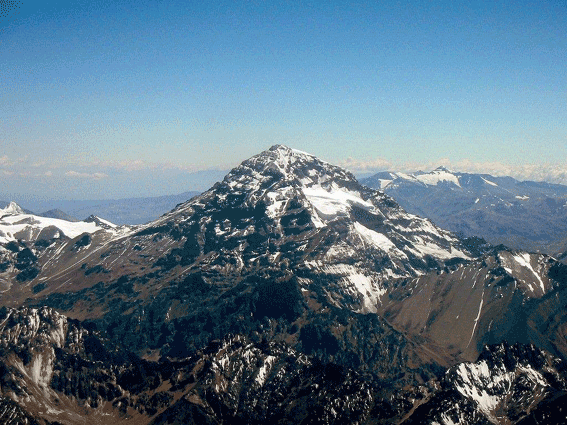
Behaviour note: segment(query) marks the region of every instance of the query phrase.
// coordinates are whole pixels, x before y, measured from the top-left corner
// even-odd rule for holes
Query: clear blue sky
[[[487,164],[534,169],[543,164],[558,171],[567,167],[567,4],[563,1],[358,1],[283,2],[267,1],[37,1],[23,0],[0,18],[0,183],[11,191],[80,198],[154,195],[192,190],[187,174],[193,170],[226,169],[276,143],[287,144],[334,162],[362,169],[431,165],[437,162]],[[161,177],[169,183],[156,184]]]

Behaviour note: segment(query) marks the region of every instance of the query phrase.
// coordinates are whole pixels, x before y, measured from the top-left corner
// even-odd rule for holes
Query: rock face
[[[510,177],[495,177],[490,175],[453,172],[441,167],[428,173],[419,172],[411,175],[392,172],[382,172],[362,180],[363,184],[382,190],[393,198],[408,211],[430,219],[441,227],[470,236],[482,237],[493,244],[503,244],[518,249],[543,252],[554,255],[565,252],[565,242],[567,238],[567,186],[542,182],[518,181]]]
[[[564,287],[567,283],[566,267],[550,257],[490,246],[475,238],[461,240],[427,220],[408,213],[388,196],[359,184],[351,174],[305,153],[276,145],[241,164],[209,190],[144,226],[120,228],[94,216],[87,221],[99,230],[32,247],[23,240],[6,243],[1,254],[9,259],[0,300],[5,307],[0,324],[4,371],[0,394],[35,421],[69,423],[361,423],[402,423],[426,417],[441,424],[434,402],[448,391],[456,391],[472,413],[462,421],[494,421],[496,409],[504,409],[511,422],[522,420],[560,398],[564,377],[559,366],[567,354]],[[542,394],[536,385],[526,390],[538,395],[528,404],[515,400],[519,392],[510,392],[486,411],[476,406],[479,384],[469,391],[461,385],[465,377],[454,373],[459,367],[484,368],[477,358],[485,345],[507,342],[523,344],[530,348],[501,348],[506,352],[537,350],[556,367],[556,392]],[[32,266],[36,273],[18,281],[14,270],[19,263],[22,271]],[[502,378],[483,375],[482,384],[488,387]]]
[[[442,270],[438,273],[424,275],[417,278],[398,281],[388,293],[389,302],[384,301],[379,313],[397,329],[432,340],[450,349],[457,357],[472,360],[476,358],[484,344],[492,344],[504,341],[536,344],[552,353],[563,357],[567,357],[567,347],[565,343],[565,320],[562,311],[566,303],[565,288],[567,269],[564,265],[549,257],[504,249],[494,249],[479,259],[456,266],[454,270]]]

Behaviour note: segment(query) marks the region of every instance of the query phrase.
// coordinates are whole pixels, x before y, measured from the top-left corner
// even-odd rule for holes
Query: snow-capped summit
[[[0,209],[0,216],[8,215],[23,214],[24,214],[24,210],[16,203],[13,201],[11,201],[8,206],[2,209]]]
[[[231,188],[237,190],[253,190],[260,189],[260,186],[269,184],[281,186],[292,183],[302,187],[310,187],[314,185],[329,183],[332,179],[336,182],[347,183],[356,181],[354,175],[342,168],[330,164],[319,159],[313,155],[281,145],[274,145],[269,149],[246,160],[233,170],[225,177],[224,182],[228,182]]]
[[[446,167],[441,165],[442,166],[437,167],[433,172],[441,172],[454,173]]]
[[[245,161],[229,173],[221,184],[227,186],[234,193],[246,194],[245,201],[248,205],[255,205],[260,201],[266,204],[268,216],[275,218],[285,210],[289,200],[297,196],[306,198],[313,210],[312,218],[315,226],[321,227],[338,216],[347,216],[351,206],[356,205],[369,211],[374,208],[367,198],[374,196],[383,197],[375,193],[366,193],[358,183],[354,175],[344,169],[325,162],[310,154],[280,145],[275,146]],[[382,214],[376,209],[375,213]]]

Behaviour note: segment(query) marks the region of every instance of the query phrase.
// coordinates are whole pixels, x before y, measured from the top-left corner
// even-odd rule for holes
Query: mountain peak
[[[283,152],[291,152],[293,149],[285,145],[279,144],[275,144],[268,149],[268,151]]]
[[[452,173],[452,171],[447,168],[446,167],[441,165],[432,171],[433,172],[443,172]]]
[[[264,190],[269,188],[273,190],[278,186],[310,187],[314,185],[327,185],[332,181],[350,184],[357,182],[353,174],[340,167],[329,164],[308,153],[281,145],[275,145],[270,148],[244,161],[226,176],[223,183],[229,185],[232,190],[256,191],[256,189]]]
[[[278,144],[271,147],[266,151],[262,152],[254,157],[264,158],[275,159],[275,162],[285,163],[286,165],[290,163],[294,163],[298,161],[310,162],[311,161],[315,162],[326,163],[315,156],[309,153],[288,147],[288,146]]]
[[[8,215],[24,214],[24,213],[23,209],[16,203],[17,202],[11,201],[8,206],[3,209],[0,209],[0,214],[10,214]]]
[[[270,147],[266,152],[276,152],[278,155],[291,157],[292,156],[303,156],[312,158],[317,159],[314,155],[297,149],[291,148],[285,145],[277,144]]]
[[[105,229],[112,229],[118,227],[113,223],[112,223],[93,214],[84,220],[84,222],[89,223],[93,223],[100,227],[104,228]]]

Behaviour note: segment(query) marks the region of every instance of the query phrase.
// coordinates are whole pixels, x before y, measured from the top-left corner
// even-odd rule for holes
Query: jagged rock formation
[[[566,363],[532,346],[499,344],[485,348],[475,363],[463,363],[448,370],[441,381],[439,390],[428,400],[417,408],[405,424],[482,424],[535,423],[558,424],[567,421],[567,410],[558,409],[542,412],[543,406],[557,405],[558,399],[565,400],[566,393]]]
[[[243,336],[228,337],[221,341],[214,341],[191,357],[178,361],[163,360],[157,363],[145,361],[119,347],[114,347],[91,327],[86,328],[48,308],[26,309],[19,310],[3,309],[0,327],[0,345],[2,349],[1,382],[2,401],[14,414],[34,420],[32,415],[47,420],[69,423],[105,423],[124,422],[147,423],[283,423],[299,421],[325,423],[364,423],[369,416],[374,405],[373,390],[356,372],[334,364],[322,363],[297,352],[283,343],[255,343]],[[9,401],[7,397],[15,399],[19,404]]]

